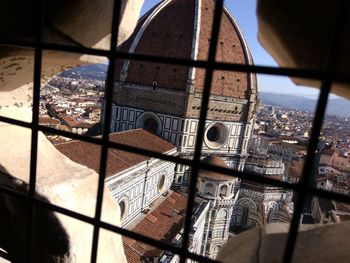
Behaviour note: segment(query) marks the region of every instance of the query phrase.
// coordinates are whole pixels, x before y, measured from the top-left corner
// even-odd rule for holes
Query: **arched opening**
[[[222,246],[223,245],[217,245],[213,248],[213,252],[219,252]]]
[[[228,214],[227,210],[225,209],[221,209],[219,213],[219,217],[222,218],[227,218]]]
[[[119,202],[120,214],[120,218],[121,222],[123,222],[127,216],[127,210],[126,203],[125,201],[121,201]]]
[[[227,185],[223,185],[222,187],[221,185],[220,192],[220,196],[226,196],[228,191],[228,186]]]
[[[243,225],[247,225],[249,216],[249,208],[247,207],[243,207],[242,211],[241,224]]]
[[[271,208],[268,210],[267,217],[267,223],[271,223],[272,221],[272,216],[274,211],[273,208]]]
[[[165,189],[165,174],[162,174],[159,181],[158,186],[158,191],[161,192]]]

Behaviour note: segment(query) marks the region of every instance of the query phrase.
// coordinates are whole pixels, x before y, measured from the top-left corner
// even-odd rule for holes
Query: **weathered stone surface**
[[[94,171],[74,163],[58,152],[50,143],[43,134],[39,132],[39,138],[37,182],[37,194],[47,201],[89,216],[94,216],[98,176]],[[108,49],[110,45],[109,36],[111,25],[112,0],[99,1],[85,0],[75,1],[52,1],[47,9],[48,21],[44,28],[44,40],[47,42]],[[89,262],[92,238],[92,226],[56,213],[51,213],[37,207],[34,231],[35,239],[33,254],[36,262]],[[0,47],[0,115],[31,122],[34,54],[33,50],[25,49]],[[19,183],[25,188],[17,191],[27,191],[25,186],[29,179],[29,166],[31,131],[27,129],[0,123],[0,143],[2,147],[0,153],[0,165],[11,177],[1,174],[1,186],[7,183],[8,187],[17,188]],[[14,255],[24,254],[24,240],[26,213],[25,205],[16,200],[1,194],[0,199],[0,205],[5,216],[0,220],[8,220],[1,227],[0,245]],[[0,19],[0,32],[2,37],[8,37],[18,39],[34,39],[34,23],[36,15],[34,5],[21,0],[16,0],[9,2],[1,2],[0,7],[3,14]],[[75,54],[51,51],[43,51],[42,84],[49,80],[53,75],[70,67],[88,63],[100,62],[102,58]],[[98,262],[126,262],[120,236],[107,231],[101,231],[99,242]],[[124,0],[122,4],[122,16],[118,41],[123,42],[131,33],[137,21],[143,0]],[[119,208],[105,188],[103,203],[102,220],[119,225]],[[53,234],[46,229],[56,229],[60,235]],[[66,236],[67,240],[58,244],[61,236]],[[53,249],[57,243],[56,248],[60,248],[59,253]],[[16,242],[10,243],[12,236]]]
[[[55,149],[42,133],[39,133],[39,140],[37,170],[37,193],[52,203],[89,216],[94,216],[98,175],[92,170],[77,164],[71,161]],[[4,147],[0,153],[0,159],[2,167],[10,174],[15,176],[18,182],[28,183],[29,179],[30,147],[30,130],[8,125],[0,124],[0,141],[3,142]],[[48,227],[53,227],[61,224],[63,228],[61,231],[66,233],[69,243],[68,251],[65,252],[76,261],[62,261],[65,262],[89,262],[90,253],[85,252],[91,250],[92,234],[92,226],[56,213],[48,213],[44,211],[44,216],[56,219],[50,220],[46,223]],[[122,247],[120,237],[114,234],[109,234],[100,239],[99,245],[103,252],[100,257],[101,262],[107,262],[112,259],[116,262],[121,262],[125,261]],[[21,234],[25,233],[26,208],[23,203],[18,204],[19,201],[6,198],[5,204],[10,213],[10,222],[14,222],[14,228],[15,232]],[[118,206],[106,188],[103,201],[104,206],[102,219],[113,224],[119,224],[119,211]],[[59,242],[54,238],[60,235],[47,234],[43,235],[48,232],[44,230],[45,226],[38,225],[35,232],[37,248],[34,247],[33,251],[50,251],[50,249],[43,249],[47,244]],[[44,255],[40,252],[37,256],[40,260],[37,262],[50,262],[48,261],[42,261]],[[36,218],[36,222],[40,222],[40,214]],[[36,210],[42,211],[40,207]],[[1,226],[7,228],[3,223]],[[11,232],[7,238],[11,237]],[[18,245],[14,246],[19,249]],[[4,181],[0,184],[4,185]],[[25,187],[22,191],[26,191]]]
[[[258,263],[282,262],[284,250],[289,229],[289,224],[268,224],[262,229],[252,229],[230,239],[219,253],[217,259],[222,262],[241,262]],[[299,232],[292,262],[348,262],[350,259],[350,251],[348,248],[350,240],[348,234],[350,230],[350,222],[327,225],[301,225]]]
[[[287,67],[325,70],[327,58],[333,29],[336,21],[337,11],[337,6],[340,1],[319,1],[315,0],[307,1],[300,0],[294,1],[259,0],[257,10],[259,29],[258,37],[260,42],[263,46],[273,57],[280,66]],[[341,43],[338,49],[336,69],[338,73],[350,73],[350,51],[348,47],[350,46],[350,18],[349,11],[345,21],[344,30],[341,37]],[[332,92],[345,97],[350,98],[349,83],[334,83],[332,86]],[[315,80],[296,78],[292,78],[293,82],[298,85],[304,85],[320,88],[320,82]]]

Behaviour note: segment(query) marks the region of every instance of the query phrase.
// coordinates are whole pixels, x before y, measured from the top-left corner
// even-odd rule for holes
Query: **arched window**
[[[223,245],[217,245],[213,247],[213,252],[219,252],[222,246]]]
[[[222,187],[221,185],[220,192],[220,196],[226,196],[228,191],[228,186],[227,185],[223,185]]]
[[[267,217],[267,223],[271,223],[272,221],[272,216],[274,211],[273,208],[271,208],[268,210]]]
[[[204,193],[208,195],[213,196],[215,195],[215,188],[213,184],[212,183],[208,183],[205,185],[204,192]]]
[[[242,210],[242,214],[241,223],[243,225],[247,225],[249,216],[249,208],[244,206]]]
[[[165,189],[165,174],[162,174],[160,177],[160,179],[158,185],[158,191],[161,192]]]
[[[227,218],[228,213],[226,209],[221,209],[218,215],[220,218]]]
[[[127,206],[125,201],[124,200],[119,202],[120,214],[120,218],[121,222],[123,222],[127,216]]]

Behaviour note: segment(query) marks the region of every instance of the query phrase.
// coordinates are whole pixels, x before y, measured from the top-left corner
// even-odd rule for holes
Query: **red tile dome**
[[[142,18],[131,38],[119,47],[121,51],[139,54],[186,59],[206,60],[208,55],[215,2],[214,0],[165,0],[153,8]],[[130,83],[135,83],[149,86],[156,85],[160,87],[179,91],[199,93],[203,92],[205,69],[194,69],[182,66],[138,61],[118,60],[117,65],[116,79]],[[224,62],[244,64],[249,64],[253,63],[248,47],[237,24],[228,11],[225,9],[222,17],[216,58],[217,62]],[[238,72],[222,71],[215,71],[210,94],[241,99],[251,100],[251,95],[256,94],[257,88],[254,74]]]

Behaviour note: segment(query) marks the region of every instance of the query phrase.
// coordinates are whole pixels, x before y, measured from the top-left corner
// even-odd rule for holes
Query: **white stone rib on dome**
[[[172,0],[165,0],[165,1],[161,3],[155,8],[151,14],[147,16],[146,20],[143,23],[141,27],[138,31],[129,49],[128,53],[134,53],[137,46],[143,34],[149,25],[152,21],[158,14],[161,10],[165,8],[171,1]],[[130,62],[130,60],[125,60],[120,74],[120,79],[121,81],[125,81],[127,76],[128,69]]]

